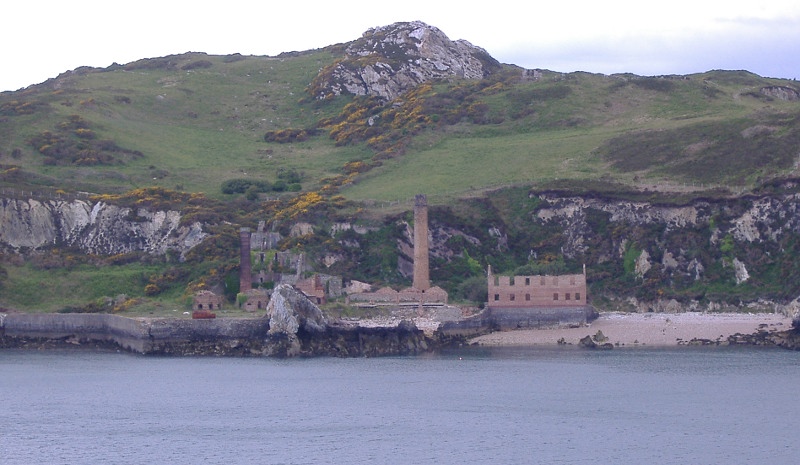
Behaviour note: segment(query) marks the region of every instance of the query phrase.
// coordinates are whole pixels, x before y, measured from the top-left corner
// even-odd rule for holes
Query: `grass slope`
[[[321,109],[297,103],[304,97],[304,88],[322,64],[331,57],[329,52],[320,52],[285,58],[248,57],[230,61],[230,57],[217,57],[195,54],[139,62],[98,72],[77,72],[20,92],[1,94],[0,104],[38,102],[39,108],[30,114],[5,113],[0,130],[0,162],[21,166],[27,171],[45,176],[57,187],[102,192],[126,190],[138,187],[155,186],[219,195],[219,184],[226,179],[248,176],[274,181],[278,168],[298,169],[313,184],[323,177],[336,174],[345,162],[364,158],[368,155],[363,147],[337,147],[325,136],[300,144],[268,144],[263,141],[265,131],[290,127],[313,127],[317,120],[339,110],[336,104]],[[141,152],[143,157],[105,166],[48,166],[28,141],[33,135],[55,130],[73,114],[90,123],[98,138],[106,138],[125,148]],[[181,69],[199,62],[208,63],[208,67]]]
[[[210,56],[196,53],[146,60],[100,70],[77,70],[30,89],[0,95],[0,163],[19,166],[29,175],[21,183],[50,185],[56,188],[108,192],[155,185],[221,197],[219,185],[227,179],[251,177],[274,182],[279,168],[302,171],[304,190],[318,189],[324,178],[338,175],[346,162],[370,159],[372,152],[362,143],[338,145],[323,132],[297,144],[264,143],[265,131],[289,128],[314,128],[320,120],[335,116],[351,99],[343,96],[324,103],[311,101],[304,90],[319,70],[337,57],[340,50],[335,47],[283,57]],[[798,104],[760,95],[759,88],[769,85],[794,85],[787,81],[762,78],[749,73],[717,71],[685,77],[649,78],[627,75],[566,74],[547,72],[537,81],[516,80],[465,96],[487,107],[486,121],[431,126],[411,139],[405,156],[389,160],[342,193],[350,199],[403,200],[420,191],[447,197],[507,184],[540,185],[556,179],[589,179],[610,178],[626,183],[648,178],[675,183],[694,182],[747,184],[792,170],[793,155],[786,155],[798,131]],[[142,157],[122,157],[109,165],[53,166],[27,142],[37,134],[54,130],[75,115],[86,121],[99,139],[109,139],[122,148],[141,152]],[[760,163],[731,164],[728,156],[747,157],[748,153],[736,152],[737,133],[758,125],[768,127],[755,139],[784,139],[778,143],[751,139],[752,150],[759,150]],[[440,94],[459,85],[443,83],[434,88]],[[675,161],[694,157],[695,162],[682,164]],[[681,144],[684,134],[693,140]]]

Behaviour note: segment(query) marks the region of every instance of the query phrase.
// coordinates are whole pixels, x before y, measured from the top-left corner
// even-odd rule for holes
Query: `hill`
[[[342,194],[351,199],[404,199],[420,191],[457,196],[467,190],[521,183],[541,186],[554,179],[595,179],[602,176],[628,184],[643,182],[712,184],[748,188],[764,180],[791,172],[796,154],[798,90],[794,82],[763,78],[744,71],[714,71],[698,75],[649,77],[526,70],[484,58],[486,72],[459,63],[458,72],[434,74],[390,68],[392,61],[409,56],[409,50],[386,50],[380,55],[359,52],[371,44],[365,37],[351,43],[277,57],[213,56],[197,53],[142,60],[103,69],[80,68],[34,87],[0,94],[0,159],[5,166],[17,166],[21,172],[6,185],[38,186],[103,193],[155,186],[222,197],[221,182],[246,176],[276,182],[278,170],[301,170],[306,191],[320,186],[323,178],[341,174],[345,164],[379,159],[382,168]],[[401,80],[390,93],[388,87],[323,93],[334,75],[343,80],[341,69],[368,70],[349,78],[356,82]],[[276,131],[304,131],[303,140],[282,140]],[[354,59],[348,59],[347,48],[361,45]],[[371,60],[390,70],[383,79]],[[426,79],[397,79],[421,73]],[[335,87],[346,89],[348,82],[337,82]]]
[[[174,278],[172,297],[177,299],[214,269],[215,283],[234,270],[235,250],[218,254],[214,248],[235,248],[231,224],[254,227],[261,220],[286,234],[295,221],[313,222],[321,232],[338,222],[367,224],[380,230],[357,239],[372,255],[355,255],[327,232],[305,239],[287,239],[280,248],[312,250],[315,258],[340,257],[330,271],[375,282],[403,283],[396,244],[403,234],[396,227],[414,194],[424,192],[444,223],[464,233],[453,237],[475,237],[485,245],[475,248],[451,246],[454,254],[435,264],[451,291],[463,286],[493,259],[495,268],[509,271],[528,264],[530,252],[537,248],[565,267],[577,267],[586,255],[564,255],[553,231],[525,234],[526,221],[539,205],[528,193],[552,192],[682,205],[698,198],[729,199],[762,191],[796,176],[800,130],[799,87],[792,81],[760,77],[746,71],[716,71],[686,76],[601,75],[525,69],[497,62],[477,46],[449,41],[438,29],[419,23],[400,23],[368,31],[354,42],[272,57],[192,53],[144,60],[102,69],[80,68],[21,91],[0,93],[0,178],[5,198],[93,195],[93,202],[178,210],[204,224],[210,238],[194,253],[220,257],[219,264]],[[175,266],[150,257],[136,290]],[[17,289],[42,270],[3,266]],[[513,247],[492,253],[488,231],[502,226]],[[108,262],[74,251],[65,253],[80,264]],[[4,300],[0,305],[28,308],[43,304]],[[106,290],[85,292],[93,296],[112,295]],[[470,234],[470,221],[484,229]],[[637,251],[646,249],[643,235]]]

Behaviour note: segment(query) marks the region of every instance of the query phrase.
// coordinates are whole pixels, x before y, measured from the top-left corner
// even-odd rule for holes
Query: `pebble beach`
[[[521,330],[497,332],[473,338],[470,343],[488,346],[515,346],[571,344],[576,346],[583,337],[596,335],[599,330],[614,346],[675,346],[685,344],[695,339],[700,340],[723,341],[733,334],[752,334],[760,330],[773,331],[783,331],[791,328],[792,319],[782,314],[762,313],[618,313],[609,312],[601,314],[597,319],[582,327],[569,328]]]

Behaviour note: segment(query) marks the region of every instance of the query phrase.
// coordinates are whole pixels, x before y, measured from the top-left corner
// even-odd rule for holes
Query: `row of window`
[[[206,305],[207,309],[212,310],[214,309],[215,305],[214,303],[210,303]],[[197,304],[197,309],[199,310],[203,310],[204,308],[204,304],[200,303]],[[216,308],[219,309],[221,309],[221,304],[216,304]]]
[[[564,293],[564,300],[568,301],[571,300],[572,294],[568,293]],[[581,300],[581,293],[574,293],[574,300]],[[509,294],[509,301],[516,301],[516,294]],[[553,300],[558,302],[559,298],[559,293],[553,293]],[[494,294],[494,301],[500,301],[500,294]],[[531,294],[527,293],[525,297],[526,302],[531,300]]]
[[[509,285],[513,286],[518,284],[516,281],[521,277],[510,276],[509,279]],[[539,276],[539,284],[543,286],[546,285],[546,276]],[[524,286],[531,286],[531,277],[524,277]],[[559,276],[551,276],[553,285],[557,285],[559,281]],[[576,281],[575,276],[568,276],[569,284],[574,285]],[[500,277],[495,275],[494,280],[494,284],[499,287],[500,284]]]

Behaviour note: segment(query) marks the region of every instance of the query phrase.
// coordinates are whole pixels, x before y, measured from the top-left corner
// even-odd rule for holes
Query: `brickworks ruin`
[[[384,287],[375,292],[367,292],[348,295],[348,303],[358,306],[414,306],[425,307],[446,305],[448,301],[448,294],[444,289],[430,285],[429,258],[429,237],[427,197],[423,194],[417,194],[414,201],[413,250],[413,272],[412,287],[397,291],[388,287]]]
[[[255,234],[248,228],[240,228],[240,277],[239,306],[248,311],[257,312],[266,309],[271,292],[263,287],[267,282],[290,284],[316,304],[324,304],[328,297],[346,296],[346,304],[359,307],[411,307],[419,309],[441,307],[448,305],[448,292],[430,283],[429,244],[430,238],[427,197],[421,193],[414,197],[413,214],[413,267],[412,286],[401,290],[385,287],[375,290],[365,282],[344,288],[342,278],[316,273],[307,265],[303,254],[275,251],[280,234],[264,232],[264,222],[260,222]],[[582,274],[514,276],[495,275],[490,265],[487,270],[487,299],[481,319],[491,327],[499,329],[536,328],[584,324],[595,316],[594,309],[587,304],[587,287],[585,266]],[[221,298],[212,302],[208,291],[195,299],[198,308],[220,308]],[[298,234],[308,234],[314,226],[304,223]],[[293,269],[293,273],[277,273],[274,269]]]
[[[488,290],[489,308],[530,308],[560,306],[565,307],[582,306],[586,305],[586,282],[585,267],[583,274],[544,276],[494,276],[489,265],[488,272]]]
[[[490,266],[487,272],[488,301],[486,307],[491,319],[499,329],[536,328],[578,325],[585,324],[595,316],[595,310],[587,304],[587,290],[585,265],[582,274],[557,275],[507,276],[494,276]]]

